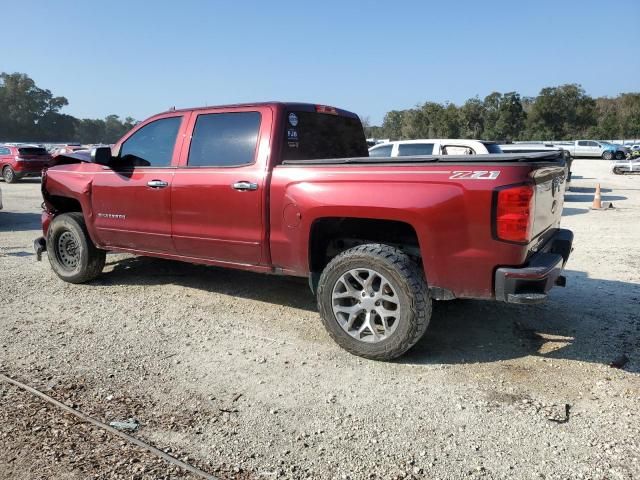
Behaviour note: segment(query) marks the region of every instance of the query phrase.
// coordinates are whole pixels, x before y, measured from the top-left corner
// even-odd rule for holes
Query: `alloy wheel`
[[[347,271],[336,282],[332,291],[332,302],[334,315],[341,328],[352,337],[363,342],[376,343],[387,339],[395,330],[400,320],[401,311],[400,300],[392,283],[382,273],[366,268],[358,268]]]

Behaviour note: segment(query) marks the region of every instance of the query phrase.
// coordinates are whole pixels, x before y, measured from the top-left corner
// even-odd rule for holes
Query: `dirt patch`
[[[366,361],[341,351],[324,332],[307,285],[297,280],[121,255],[110,255],[103,276],[88,285],[66,285],[53,275],[45,258],[40,264],[29,253],[38,228],[39,184],[2,184],[6,212],[0,213],[0,370],[104,421],[137,419],[141,426],[136,435],[161,449],[166,448],[221,477],[242,475],[260,478],[562,478],[640,478],[640,243],[640,176],[612,176],[605,161],[576,160],[574,191],[566,198],[563,225],[576,233],[575,248],[566,270],[567,289],[554,289],[547,304],[530,307],[469,300],[437,303],[427,335],[404,358],[388,363]],[[166,473],[166,465],[43,406],[40,402],[2,386],[1,425],[0,477],[26,478],[83,478],[182,477],[180,472]],[[595,183],[601,183],[605,194],[617,197],[615,211],[593,212],[586,207]],[[624,354],[627,359],[621,369],[608,366]]]

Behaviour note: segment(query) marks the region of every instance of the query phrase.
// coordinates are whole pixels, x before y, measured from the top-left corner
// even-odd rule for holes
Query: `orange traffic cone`
[[[601,194],[601,189],[600,184],[597,184],[595,193],[591,209],[602,209]]]

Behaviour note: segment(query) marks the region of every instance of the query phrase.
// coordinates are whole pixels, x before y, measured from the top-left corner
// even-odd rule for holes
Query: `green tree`
[[[460,109],[460,121],[461,135],[466,138],[478,139],[483,138],[486,110],[484,104],[477,96],[476,98],[468,99]]]
[[[0,73],[0,133],[0,138],[31,140],[37,140],[42,133],[38,126],[39,121],[48,115],[56,113],[69,103],[65,97],[54,97],[51,91],[37,87],[34,81],[24,73]]]
[[[580,85],[574,84],[569,84],[556,87],[543,88],[538,96],[532,104],[527,123],[527,136],[532,139],[544,139],[551,140],[572,139],[585,136],[588,130],[597,125],[596,108],[596,103],[592,97],[588,96]]]
[[[86,143],[101,143],[106,142],[106,128],[105,121],[100,119],[83,119],[79,121],[76,133],[76,137],[79,142]]]
[[[484,137],[492,140],[509,140],[518,139],[521,135],[524,129],[526,115],[523,108],[519,94],[515,92],[510,92],[503,94],[498,92],[494,92],[484,98],[485,120],[485,124]]]
[[[640,138],[640,93],[626,93],[620,95],[617,99],[620,105],[619,108],[619,113],[620,135],[624,138],[631,138],[635,139]]]
[[[384,118],[382,128],[384,138],[389,138],[393,140],[401,139],[402,131],[403,118],[407,111],[392,110],[387,113]]]
[[[76,132],[79,121],[74,116],[52,112],[43,116],[39,121],[37,125],[38,132],[35,139],[38,141],[65,142],[77,141],[77,137]]]
[[[461,131],[461,124],[460,113],[458,107],[452,103],[448,103],[441,111],[438,119],[438,123],[435,129],[437,138],[456,138],[460,137]]]
[[[502,95],[499,108],[497,121],[495,127],[496,139],[514,140],[519,138],[524,129],[526,116],[518,93],[514,92],[509,92]]]

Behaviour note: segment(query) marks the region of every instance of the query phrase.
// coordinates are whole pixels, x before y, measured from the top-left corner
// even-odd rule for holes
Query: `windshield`
[[[19,155],[48,155],[48,153],[46,149],[38,147],[24,147],[18,149]]]
[[[369,154],[363,128],[359,119],[345,116],[314,112],[297,111],[286,113],[285,118],[284,138],[282,154],[282,160],[300,160],[346,158],[351,157],[368,157]]]

